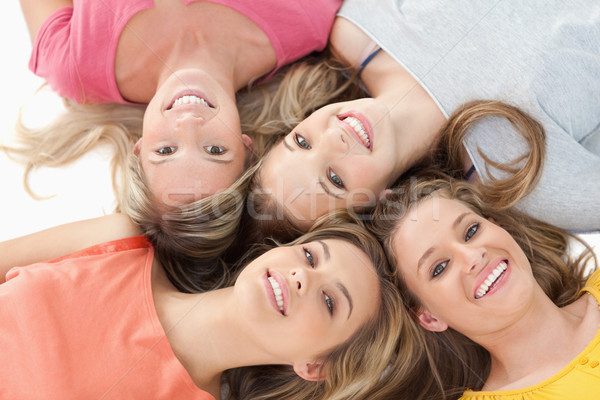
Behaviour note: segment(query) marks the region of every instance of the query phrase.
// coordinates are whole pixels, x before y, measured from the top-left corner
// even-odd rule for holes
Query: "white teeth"
[[[475,299],[478,299],[484,296],[488,292],[490,288],[497,280],[507,268],[507,265],[506,261],[503,261],[491,272],[485,280],[476,291]]]
[[[370,140],[362,123],[357,118],[349,116],[349,117],[344,118],[344,122],[348,123],[354,130],[357,134],[363,143],[367,148],[370,148]]]
[[[184,104],[200,104],[211,107],[210,106],[207,102],[207,101],[200,97],[192,95],[185,95],[175,100],[171,108]]]
[[[268,281],[269,281],[272,287],[275,297],[277,304],[277,305],[282,313],[284,312],[283,305],[283,301],[282,292],[278,283],[273,277],[268,277]]]

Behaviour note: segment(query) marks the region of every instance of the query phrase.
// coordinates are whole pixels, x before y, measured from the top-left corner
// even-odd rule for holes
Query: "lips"
[[[481,274],[478,280],[474,295],[475,299],[479,299],[494,291],[503,280],[507,277],[510,272],[508,269],[508,260],[503,259],[494,263],[490,263]]]
[[[337,117],[342,123],[344,128],[357,142],[372,152],[373,136],[373,132],[369,121],[361,114],[353,112],[342,114]]]
[[[264,275],[265,286],[270,303],[276,311],[283,315],[287,315],[287,311],[289,303],[289,290],[284,278],[278,273],[274,271],[269,271]]]
[[[166,109],[168,110],[180,108],[185,106],[189,107],[200,106],[214,108],[214,107],[206,97],[203,93],[193,90],[186,90],[176,94],[172,99],[169,105]]]

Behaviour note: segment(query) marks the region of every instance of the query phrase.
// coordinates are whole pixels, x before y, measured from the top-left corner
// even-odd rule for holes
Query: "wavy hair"
[[[478,189],[462,181],[454,180],[434,169],[413,178],[411,183],[397,189],[384,201],[377,206],[371,229],[383,244],[390,265],[397,265],[396,252],[402,250],[393,248],[393,238],[409,211],[433,194],[460,201],[476,213],[486,218],[490,217],[511,235],[527,256],[535,278],[549,298],[560,308],[575,300],[585,281],[585,267],[591,259],[597,265],[594,253],[587,244],[564,230],[537,220],[513,209],[498,209],[486,202]],[[431,332],[421,328],[415,318],[410,321],[413,336],[403,336],[400,340],[406,342],[392,369],[402,371],[397,381],[399,392],[412,393],[406,398],[417,399],[443,399],[459,397],[465,389],[481,389],[489,373],[490,357],[487,350],[456,331],[449,329],[443,332]],[[405,309],[412,313],[422,307],[419,299],[409,291],[404,281],[400,275],[400,289]],[[574,257],[568,257],[570,239],[583,245],[585,251]]]
[[[324,239],[340,239],[353,244],[366,253],[375,268],[379,279],[380,293],[380,306],[378,311],[346,341],[322,356],[323,364],[326,373],[324,381],[314,382],[306,381],[295,374],[291,366],[259,366],[239,368],[225,372],[223,382],[228,388],[228,400],[261,399],[293,400],[308,399],[351,400],[381,398],[389,398],[390,392],[393,388],[385,372],[396,351],[397,336],[399,335],[400,319],[403,312],[398,291],[395,286],[396,274],[390,269],[380,245],[373,236],[368,233],[364,227],[348,215],[340,213],[332,219],[316,223],[307,234],[288,244],[293,245]]]

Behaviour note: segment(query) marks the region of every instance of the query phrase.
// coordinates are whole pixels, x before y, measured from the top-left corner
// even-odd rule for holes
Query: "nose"
[[[323,151],[330,152],[334,151],[337,152],[346,153],[350,148],[350,143],[349,139],[346,135],[341,129],[333,128],[329,128],[323,134],[325,146],[321,146]]]
[[[308,289],[308,274],[305,268],[300,267],[300,268],[293,269],[290,273],[290,291],[296,290],[298,295],[303,295]]]
[[[479,271],[483,267],[485,266],[486,262],[487,251],[484,247],[472,245],[464,244],[459,245],[458,256],[463,267],[464,273],[470,273]]]

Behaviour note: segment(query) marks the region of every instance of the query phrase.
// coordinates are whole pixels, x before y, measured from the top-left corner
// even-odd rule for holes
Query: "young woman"
[[[396,359],[396,367],[405,374],[398,387],[399,393],[407,389],[413,398],[457,398],[465,390],[463,399],[566,399],[595,398],[600,395],[600,372],[597,368],[600,357],[600,310],[600,273],[595,272],[583,286],[587,262],[594,256],[588,246],[578,258],[569,253],[571,235],[560,229],[534,219],[512,209],[499,211],[486,204],[474,187],[462,181],[421,179],[393,194],[377,207],[374,230],[383,242],[388,258],[396,267],[401,279],[403,303],[412,315],[412,335],[403,336],[406,351]]]
[[[399,297],[379,243],[359,225],[348,223],[321,227],[292,243],[272,249],[249,262],[237,278],[234,286],[201,294],[182,294],[173,287],[155,258],[150,244],[141,237],[128,238],[98,245],[53,261],[12,269],[0,289],[4,324],[0,334],[3,345],[3,359],[11,368],[4,368],[1,394],[7,398],[44,396],[55,398],[136,398],[219,399],[222,393],[229,393],[228,398],[316,399],[365,399],[390,383],[380,379],[395,349],[395,333],[399,311]],[[260,380],[252,379],[253,374],[263,375]]]
[[[342,0],[321,0],[280,2],[269,0],[249,4],[235,0],[183,1],[162,1],[138,0],[134,2],[59,0],[48,1],[23,0],[21,4],[34,45],[29,69],[45,79],[59,95],[81,104],[110,103],[149,104],[144,114],[142,140],[138,138],[143,109],[111,105],[104,107],[74,107],[77,112],[40,131],[23,130],[22,134],[27,150],[20,150],[31,166],[63,164],[79,156],[101,140],[118,141],[120,158],[137,142],[135,149],[156,198],[167,204],[189,202],[215,193],[229,186],[242,174],[251,154],[251,139],[242,133],[236,102],[236,92],[255,82],[264,81],[283,66],[325,47],[334,17]]]
[[[600,215],[596,198],[600,193],[600,139],[597,107],[600,85],[596,66],[600,50],[600,5],[594,1],[537,1],[533,2],[461,1],[451,3],[385,0],[374,4],[364,0],[347,0],[341,7],[332,30],[329,47],[341,61],[360,75],[360,80],[373,98],[328,105],[315,112],[291,130],[269,151],[259,174],[257,186],[270,195],[270,204],[256,206],[271,215],[282,212],[298,229],[306,228],[318,216],[337,208],[371,208],[385,189],[391,187],[439,143],[439,133],[447,118],[465,103],[477,99],[495,99],[520,108],[540,122],[546,134],[546,153],[543,170],[536,187],[516,204],[519,209],[545,221],[569,230],[594,230],[600,228]],[[459,145],[460,153],[453,156],[462,177],[487,184],[507,178],[512,172],[497,168],[499,163],[518,171],[531,146],[504,118],[489,118],[478,122]]]

